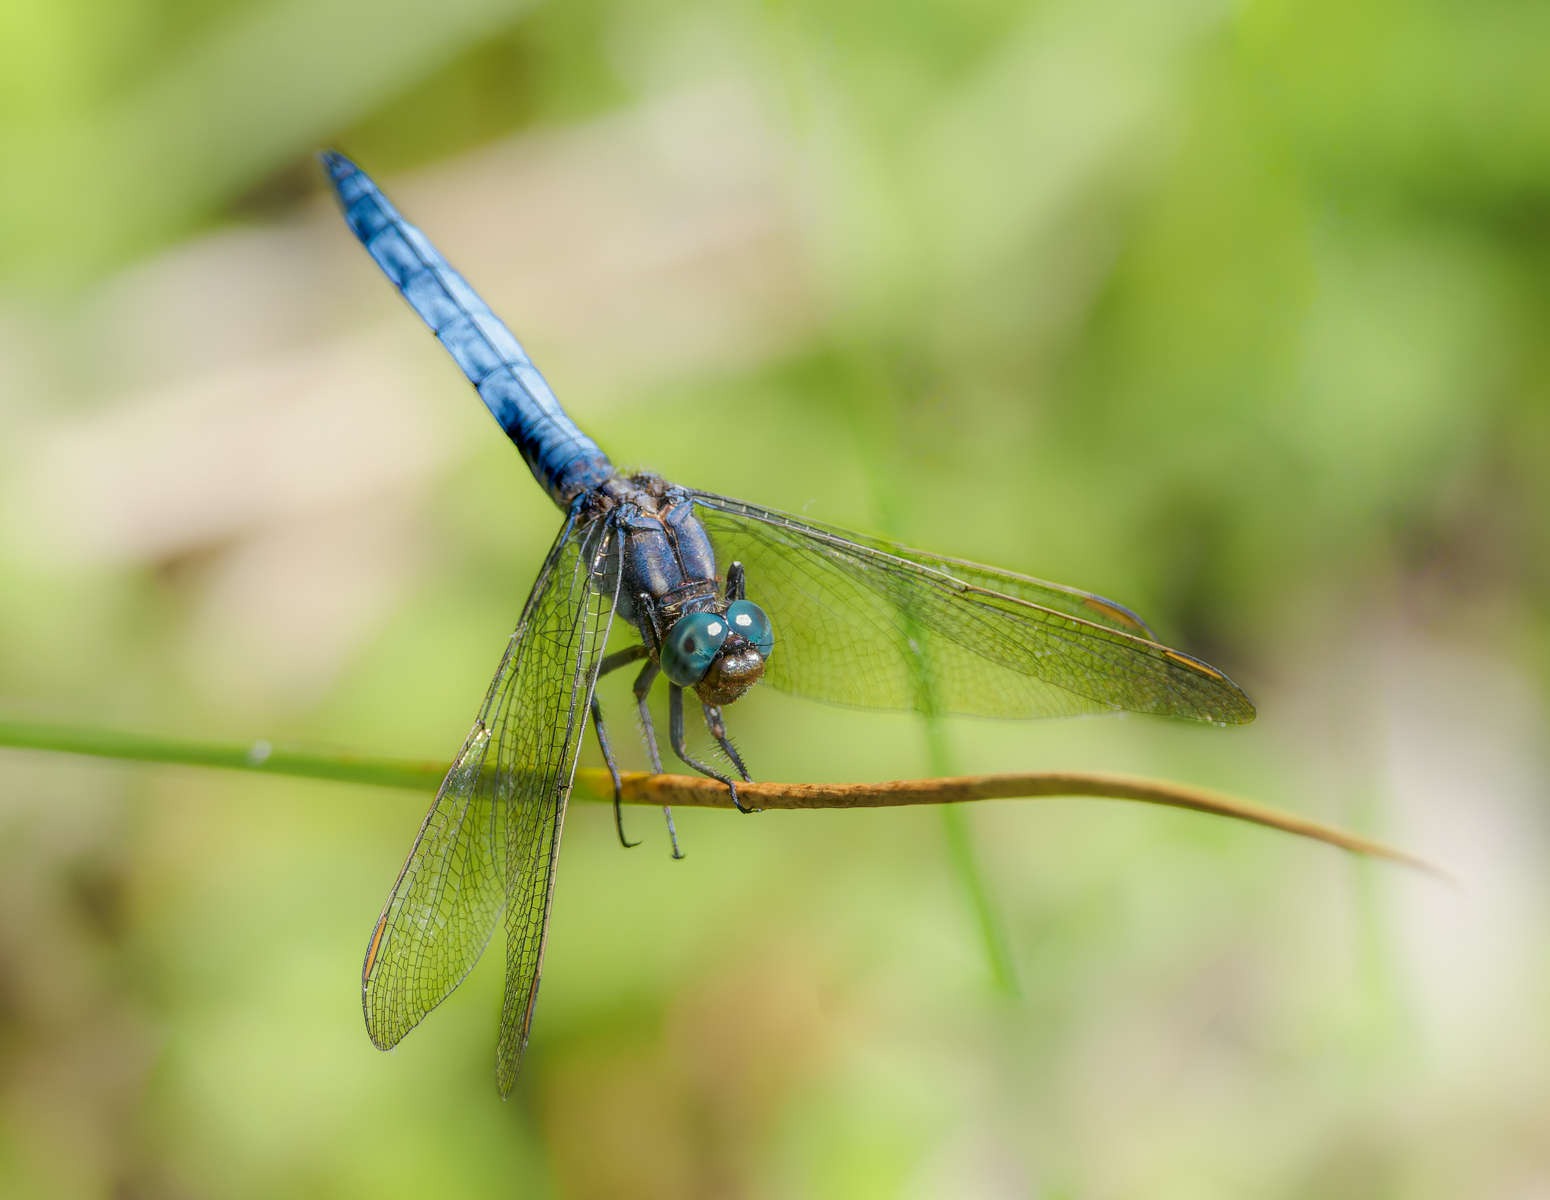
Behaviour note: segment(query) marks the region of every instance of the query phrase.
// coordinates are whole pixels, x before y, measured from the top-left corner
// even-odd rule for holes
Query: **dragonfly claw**
[[[663,811],[665,816],[672,849],[671,856],[673,860],[682,860],[687,856],[681,852],[679,847],[670,806],[664,806]]]
[[[745,815],[750,815],[762,811],[762,809],[745,807],[739,799],[735,782],[727,780],[727,784],[729,788],[732,802],[737,811]]]
[[[614,797],[614,812],[617,832],[621,845],[625,848],[635,848],[641,845],[641,841],[629,841],[625,833],[622,816],[622,798],[620,789],[616,787]]]

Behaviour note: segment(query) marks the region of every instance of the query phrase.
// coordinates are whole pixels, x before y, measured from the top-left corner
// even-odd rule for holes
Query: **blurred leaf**
[[[424,73],[525,10],[527,0],[445,0],[432,7],[414,0],[275,0],[230,19],[113,99],[84,109],[63,101],[22,124],[0,126],[0,173],[9,181],[0,206],[0,272],[24,278],[78,281],[183,230],[306,148],[361,117],[401,88],[404,76]],[[19,40],[8,45],[6,58],[25,63],[34,46]]]

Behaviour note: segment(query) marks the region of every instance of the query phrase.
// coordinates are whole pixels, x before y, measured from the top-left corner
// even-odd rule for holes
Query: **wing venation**
[[[503,1095],[513,1087],[525,1048],[539,976],[565,810],[615,597],[601,585],[619,577],[604,561],[618,550],[612,526],[605,518],[584,523],[572,515],[549,552],[469,737],[439,790],[370,941],[363,969],[363,1005],[370,1038],[384,1050],[394,1045],[461,982],[485,948],[504,910],[507,915],[507,977],[497,1057],[497,1079]]]
[[[1255,709],[1242,690],[1214,668],[1160,644],[1130,611],[1103,597],[865,537],[708,493],[694,493],[702,520],[722,561],[743,561],[749,596],[767,609],[778,639],[764,678],[781,690],[849,706],[1017,719],[1123,710],[1228,724],[1252,721]]]

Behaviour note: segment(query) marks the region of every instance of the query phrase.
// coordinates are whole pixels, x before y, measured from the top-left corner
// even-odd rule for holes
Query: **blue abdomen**
[[[327,151],[320,156],[351,230],[462,368],[501,427],[514,442],[536,479],[563,509],[578,494],[615,474],[607,456],[568,416],[513,334],[415,226],[405,221],[369,177],[344,156]]]

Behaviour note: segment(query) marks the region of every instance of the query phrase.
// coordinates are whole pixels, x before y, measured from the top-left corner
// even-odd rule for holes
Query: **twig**
[[[1456,879],[1443,868],[1419,856],[1287,811],[1202,788],[1118,774],[1079,772],[1034,772],[858,784],[739,784],[739,791],[755,806],[768,809],[867,808],[946,804],[989,799],[1088,797],[1141,801],[1243,820],[1422,870],[1456,884]],[[13,718],[0,720],[0,747],[51,751],[123,760],[241,770],[272,775],[312,778],[429,792],[436,789],[449,767],[445,762],[398,759],[257,742],[214,742],[51,724]],[[725,785],[700,777],[622,773],[624,802],[634,804],[732,808]],[[612,799],[611,782],[605,770],[579,770],[577,779],[594,798]]]
[[[1424,858],[1368,838],[1292,813],[1208,789],[1126,775],[1092,772],[1027,772],[877,783],[842,784],[739,783],[739,793],[750,806],[772,809],[842,809],[944,804],[993,799],[1084,797],[1140,801],[1237,819],[1331,844],[1355,853],[1384,859],[1428,872],[1451,883],[1458,882],[1448,871]],[[726,788],[715,781],[698,777],[622,772],[624,803],[732,808]],[[611,782],[605,770],[581,770],[577,777],[591,792],[611,798]]]

